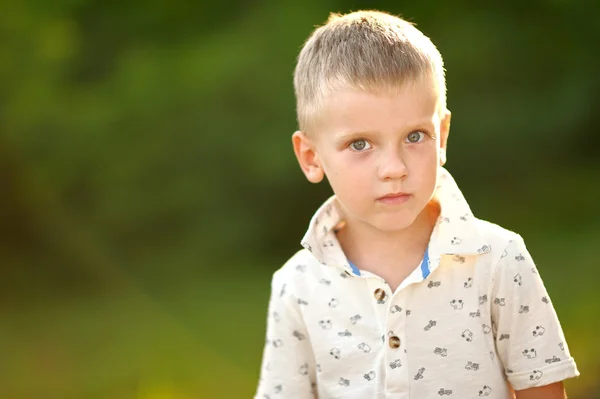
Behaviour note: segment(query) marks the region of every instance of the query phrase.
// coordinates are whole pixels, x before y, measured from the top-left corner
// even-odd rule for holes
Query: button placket
[[[394,376],[386,381],[386,392],[391,395],[406,391],[409,385],[408,374],[406,344],[406,298],[407,292],[400,291],[391,296],[385,320],[385,328],[387,332],[385,346],[386,370]]]

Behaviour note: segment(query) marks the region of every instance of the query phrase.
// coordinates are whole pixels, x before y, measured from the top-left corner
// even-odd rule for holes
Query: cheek
[[[433,147],[420,153],[414,153],[411,161],[411,166],[409,170],[415,180],[419,181],[423,188],[431,186],[435,186],[437,178],[439,163],[438,149]]]
[[[428,148],[411,149],[405,153],[406,163],[412,173],[423,174],[423,173],[428,174],[429,171],[434,170],[438,166],[439,160],[439,154],[438,149],[432,145]]]
[[[341,157],[337,159],[330,159],[325,163],[323,164],[323,168],[333,189],[340,194],[347,191],[350,194],[356,194],[359,187],[364,187],[370,184],[371,178],[369,177],[370,173],[368,166],[355,159],[350,161]]]

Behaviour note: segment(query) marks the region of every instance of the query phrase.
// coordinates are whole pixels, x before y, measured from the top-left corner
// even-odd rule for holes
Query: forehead
[[[410,81],[395,89],[375,90],[348,89],[331,92],[325,97],[318,130],[322,132],[338,133],[345,133],[361,131],[395,131],[410,126],[425,123],[434,123],[439,118],[440,104],[439,92],[433,79],[422,79]]]

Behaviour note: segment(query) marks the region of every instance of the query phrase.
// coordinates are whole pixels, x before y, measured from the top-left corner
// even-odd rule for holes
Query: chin
[[[390,217],[384,220],[380,220],[372,224],[374,227],[383,232],[387,232],[392,233],[401,231],[406,229],[413,225],[417,217],[404,217]]]

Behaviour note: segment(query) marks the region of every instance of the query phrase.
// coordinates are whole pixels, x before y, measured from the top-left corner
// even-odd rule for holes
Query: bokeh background
[[[566,384],[572,399],[600,398],[600,299],[598,266],[600,177],[600,77],[600,10],[597,1],[515,0],[486,5],[480,2],[427,0],[417,1],[182,1],[3,0],[0,15],[0,399],[132,399],[249,398],[255,392],[264,338],[270,276],[294,253],[316,207],[331,193],[327,185],[309,185],[293,158],[290,136],[296,128],[292,76],[296,55],[314,26],[323,23],[329,14],[373,7],[404,15],[432,38],[444,55],[448,72],[449,106],[454,115],[447,164],[477,215],[522,234],[545,280],[582,375]]]

